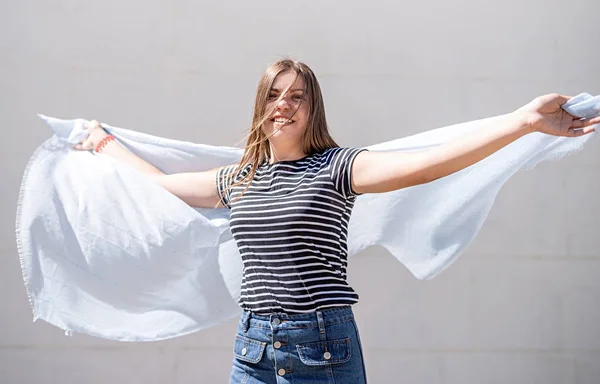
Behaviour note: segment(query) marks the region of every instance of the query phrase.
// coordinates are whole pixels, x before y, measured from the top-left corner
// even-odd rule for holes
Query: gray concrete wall
[[[111,124],[172,138],[219,145],[236,144],[249,122],[256,83],[264,67],[285,54],[310,64],[321,80],[333,134],[342,145],[367,145],[454,123],[507,112],[546,92],[600,94],[600,25],[598,0],[394,1],[235,1],[213,2],[145,0],[88,2],[61,0],[49,2],[22,0],[0,3],[0,121],[2,125],[0,228],[0,383],[226,383],[229,373],[235,321],[171,341],[141,344],[109,342],[79,335],[70,338],[46,323],[32,323],[16,251],[14,221],[19,184],[27,159],[50,132],[34,115],[39,112],[59,117],[96,118]],[[517,175],[503,189],[480,235],[460,260],[434,281],[416,281],[397,261],[381,250],[371,249],[351,260],[350,281],[362,296],[356,308],[371,383],[600,383],[600,202],[600,148],[596,139],[583,153]]]

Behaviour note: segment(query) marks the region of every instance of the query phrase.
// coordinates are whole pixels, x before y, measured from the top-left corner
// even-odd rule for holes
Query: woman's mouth
[[[279,117],[277,117],[270,120],[278,126],[288,125],[294,123],[295,121],[291,119],[287,118]]]

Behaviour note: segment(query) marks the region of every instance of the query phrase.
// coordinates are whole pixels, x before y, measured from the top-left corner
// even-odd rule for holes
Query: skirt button
[[[327,360],[331,359],[332,356],[330,352],[325,352],[323,357],[324,357],[325,360]]]
[[[279,349],[282,345],[281,342],[277,341],[275,341],[273,345],[275,349]]]
[[[280,369],[279,369],[277,373],[278,373],[279,376],[284,376],[286,372],[286,370],[282,368]]]

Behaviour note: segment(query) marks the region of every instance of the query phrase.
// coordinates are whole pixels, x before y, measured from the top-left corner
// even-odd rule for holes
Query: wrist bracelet
[[[95,152],[98,153],[100,153],[108,142],[115,140],[115,136],[111,134],[110,134],[104,138],[99,142],[95,148]]]

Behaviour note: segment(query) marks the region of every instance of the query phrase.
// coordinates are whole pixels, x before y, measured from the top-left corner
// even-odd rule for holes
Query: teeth
[[[275,121],[273,122],[282,123],[289,123],[287,122],[291,123],[293,121],[283,118],[277,118],[273,120]]]

